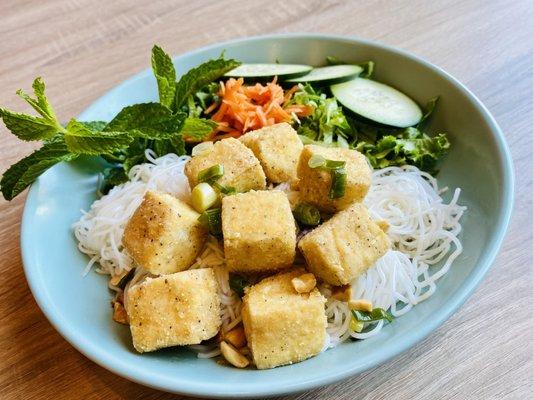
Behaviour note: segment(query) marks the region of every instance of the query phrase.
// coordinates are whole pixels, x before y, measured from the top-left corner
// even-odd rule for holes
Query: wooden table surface
[[[48,93],[61,120],[76,115],[110,88],[149,65],[149,51],[156,42],[175,55],[200,46],[233,38],[276,32],[323,32],[364,37],[406,49],[444,68],[474,91],[492,112],[503,129],[512,152],[516,174],[516,201],[512,222],[501,252],[485,280],[461,309],[423,342],[386,364],[332,386],[290,397],[326,399],[404,399],[533,399],[533,330],[532,307],[533,187],[532,161],[533,139],[533,1],[363,1],[351,2],[316,0],[297,1],[283,0],[259,1],[189,1],[65,0],[49,1],[27,0],[2,0],[0,4],[0,90],[2,106],[21,110],[21,103],[13,93],[19,88],[29,89],[33,78],[42,74],[48,86]],[[177,397],[132,383],[101,368],[76,351],[55,331],[37,306],[28,288],[22,269],[19,242],[20,221],[25,194],[10,203],[0,200],[0,399],[168,399]],[[2,125],[0,129],[0,168],[1,172],[31,150],[32,144],[18,142]]]

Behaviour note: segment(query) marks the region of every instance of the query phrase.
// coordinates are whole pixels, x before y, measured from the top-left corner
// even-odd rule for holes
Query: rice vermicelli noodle
[[[373,172],[372,185],[365,201],[373,220],[385,220],[389,225],[388,234],[394,247],[352,283],[352,298],[370,300],[374,306],[388,310],[395,318],[405,314],[415,305],[431,296],[436,291],[436,281],[444,275],[463,249],[458,236],[461,231],[460,219],[466,208],[457,204],[461,190],[456,189],[450,202],[446,203],[440,195],[447,189],[439,189],[436,178],[412,166],[382,168]],[[134,166],[129,172],[130,181],[115,187],[106,195],[95,201],[91,206],[73,226],[79,250],[90,257],[85,274],[97,263],[96,272],[113,276],[122,275],[136,266],[121,244],[121,238],[126,224],[148,190],[155,190],[172,194],[185,201],[189,200],[190,190],[183,168],[190,157],[170,154],[157,158],[149,149],[146,153],[147,163]],[[229,283],[229,273],[225,266],[223,247],[216,238],[210,237],[203,251],[191,268],[213,267],[218,281],[221,301],[222,332],[230,330],[241,322],[241,301],[238,295],[231,290]],[[333,347],[349,338],[364,339],[377,334],[384,325],[383,321],[372,324],[360,333],[350,330],[351,312],[346,303],[331,298],[331,287],[322,284],[319,289],[328,300],[326,306],[328,341],[325,347]],[[213,357],[221,354],[217,344],[202,344],[189,347],[203,357]],[[142,280],[148,274],[138,266],[127,287]],[[435,270],[431,267],[438,263],[442,265]],[[280,188],[290,192],[287,184]],[[121,288],[109,286],[119,293]],[[127,295],[123,301],[127,309]]]

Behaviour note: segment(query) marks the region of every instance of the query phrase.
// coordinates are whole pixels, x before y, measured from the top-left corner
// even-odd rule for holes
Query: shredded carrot
[[[258,83],[254,85],[245,85],[242,78],[237,79],[231,78],[224,83],[221,82],[218,94],[222,100],[219,104],[208,108],[205,113],[215,112],[210,118],[219,123],[213,134],[214,139],[228,137],[238,137],[248,131],[283,122],[291,122],[293,113],[300,118],[310,115],[313,110],[310,106],[297,105],[283,106],[288,103],[299,87],[295,86],[285,92],[281,86],[277,84],[277,77],[265,85]]]

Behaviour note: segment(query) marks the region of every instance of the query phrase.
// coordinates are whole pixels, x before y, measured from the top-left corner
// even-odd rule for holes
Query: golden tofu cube
[[[272,271],[291,266],[294,260],[296,245],[296,228],[289,202],[285,193],[277,190],[269,191],[252,191],[224,197],[222,201],[222,226],[225,257],[227,266],[231,271],[252,272]]]
[[[274,183],[290,182],[296,180],[297,176],[297,166],[300,154],[303,148],[303,145],[296,132],[289,123],[280,123],[247,133],[239,138],[243,144],[250,148],[259,160],[268,180]]]
[[[147,192],[142,202],[128,222],[123,235],[122,243],[135,262],[153,274],[169,274],[187,269],[194,261],[202,249],[207,238],[207,231],[198,220],[199,214],[188,205],[180,200],[168,194],[157,192]]]
[[[345,285],[351,282],[371,266],[390,249],[391,245],[388,235],[371,219],[366,207],[360,203],[355,203],[348,208],[336,214],[330,219],[306,235],[299,241],[298,246],[305,258],[309,270],[324,281],[334,286]]]
[[[243,300],[242,317],[248,346],[251,351],[257,369],[265,369],[301,361],[320,353],[325,344],[327,322],[325,312],[325,299],[316,288],[309,293],[298,293],[293,287],[291,280],[306,272],[302,270],[294,270],[263,279],[257,284],[247,289]]]
[[[198,344],[217,335],[221,325],[220,308],[220,299],[218,293],[218,285],[214,272],[211,268],[184,271],[155,278],[148,278],[143,282],[132,287],[128,291],[128,299],[127,308],[134,348],[140,352],[147,352],[171,346],[182,345]]]
[[[203,170],[215,165],[219,164],[224,167],[224,175],[216,182],[222,185],[235,188],[239,192],[245,192],[252,189],[266,189],[266,178],[259,161],[250,149],[242,144],[239,140],[232,138],[228,138],[216,142],[211,149],[191,158],[187,163],[185,167],[185,173],[187,177],[191,188],[198,184],[198,174]]]
[[[312,145],[306,145],[302,151],[298,165],[298,172],[300,195],[301,201],[309,203],[326,212],[334,212],[345,209],[352,203],[362,201],[366,195],[371,183],[371,170],[364,155],[354,150],[339,148],[335,148]],[[318,155],[330,160],[339,161],[345,161],[346,179],[345,193],[342,197],[335,199],[330,199],[329,196],[332,180],[330,171],[317,168],[309,168],[308,163],[309,159],[314,155]]]

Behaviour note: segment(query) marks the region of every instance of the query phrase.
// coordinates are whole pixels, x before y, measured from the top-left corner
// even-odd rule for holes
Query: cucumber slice
[[[370,80],[361,78],[357,78],[347,82],[336,84],[331,86],[332,93],[343,106],[357,114],[372,121],[382,124],[395,127],[403,128],[415,125],[421,120],[423,114],[420,108],[414,101],[404,94],[393,88],[384,84]]]
[[[304,75],[311,71],[313,67],[307,65],[293,64],[258,63],[254,64],[242,64],[238,67],[226,73],[225,76],[230,77],[257,78],[267,78],[277,76],[281,79],[291,78]]]
[[[350,65],[347,64],[343,65],[337,65],[315,68],[310,72],[308,74],[286,80],[289,82],[303,83],[308,82],[328,84],[338,83],[355,78],[363,71],[363,68],[357,65]]]

